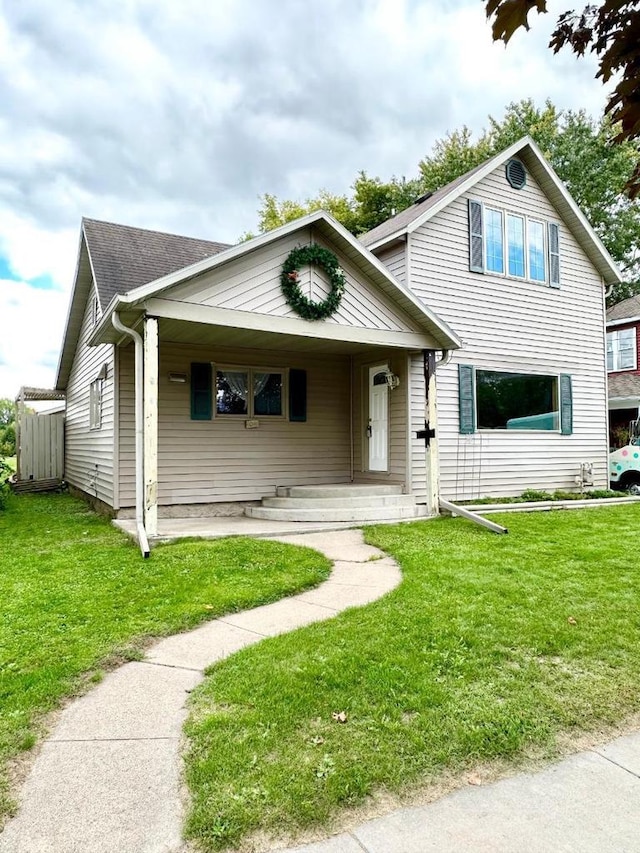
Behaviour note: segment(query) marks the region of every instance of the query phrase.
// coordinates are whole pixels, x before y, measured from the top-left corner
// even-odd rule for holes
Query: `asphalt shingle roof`
[[[449,194],[476,172],[487,166],[486,160],[473,169],[437,190],[427,198],[414,204],[359,237],[359,239],[365,246],[369,246],[409,227],[411,223]]]
[[[84,218],[83,227],[102,310],[106,308],[113,296],[122,294],[218,253],[230,247],[229,244],[198,239]]]
[[[640,316],[640,295],[635,295],[613,306],[607,310],[607,321],[622,320],[629,318]]]
[[[632,373],[620,373],[618,374],[609,374],[608,379],[608,394],[609,398],[628,397],[640,397],[640,375]]]

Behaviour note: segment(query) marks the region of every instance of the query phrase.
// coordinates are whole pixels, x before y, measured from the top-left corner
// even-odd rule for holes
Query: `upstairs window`
[[[607,333],[607,370],[611,372],[636,369],[636,332],[635,328],[628,328]]]
[[[542,283],[557,289],[560,285],[560,260],[559,227],[557,223],[547,223],[520,215],[485,206],[482,202],[469,199],[470,271],[482,273],[490,273]]]

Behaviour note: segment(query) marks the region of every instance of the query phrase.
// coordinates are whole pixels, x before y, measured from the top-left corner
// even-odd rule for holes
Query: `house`
[[[608,397],[610,442],[612,448],[621,447],[628,443],[628,429],[630,421],[638,419],[640,415],[640,369],[638,363],[638,343],[640,339],[640,295],[635,295],[611,307],[606,314],[607,344]]]
[[[585,462],[592,465],[594,486],[607,485],[606,381],[604,339],[604,286],[620,277],[607,252],[533,142],[525,139],[357,240],[325,212],[316,212],[235,247],[83,219],[76,276],[55,387],[67,394],[66,477],[70,485],[119,514],[136,511],[139,534],[154,534],[159,513],[211,512],[308,519],[317,509],[300,509],[301,498],[334,494],[329,488],[352,483],[368,493],[348,518],[368,519],[437,513],[440,496],[456,499],[520,493],[525,488],[572,488]]]

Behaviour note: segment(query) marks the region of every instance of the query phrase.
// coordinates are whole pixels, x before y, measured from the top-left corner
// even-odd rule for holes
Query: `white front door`
[[[369,369],[369,417],[367,430],[369,451],[369,463],[368,467],[370,471],[388,471],[388,396],[389,392],[386,377],[388,370],[387,365],[379,365]]]

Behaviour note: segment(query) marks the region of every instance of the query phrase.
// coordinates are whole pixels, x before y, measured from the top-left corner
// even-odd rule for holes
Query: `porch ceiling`
[[[350,355],[377,346],[389,347],[389,344],[377,344],[373,342],[360,342],[328,339],[266,331],[220,326],[164,318],[159,320],[159,342],[169,342],[220,347],[261,349],[266,350]]]

